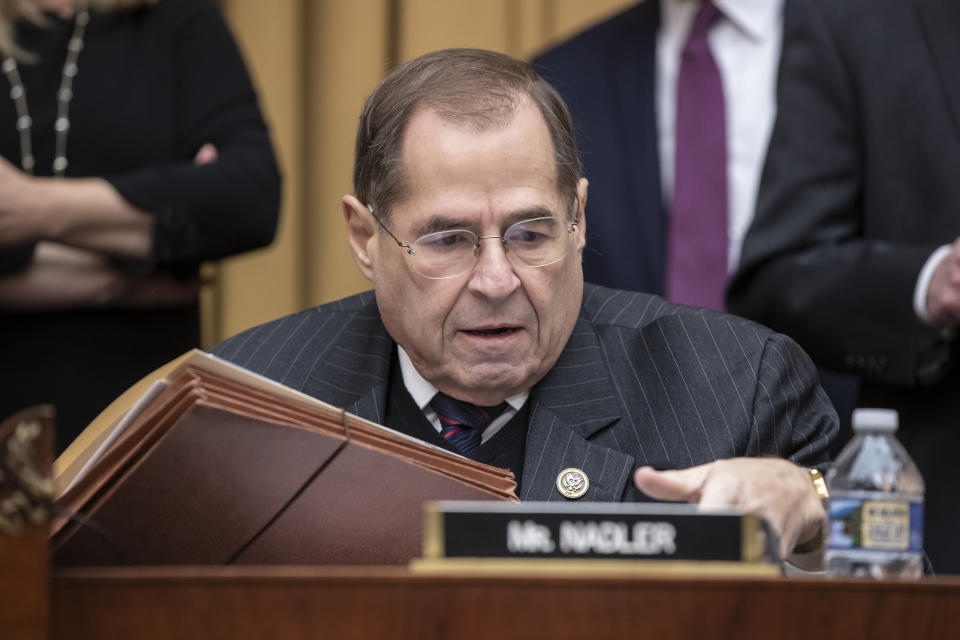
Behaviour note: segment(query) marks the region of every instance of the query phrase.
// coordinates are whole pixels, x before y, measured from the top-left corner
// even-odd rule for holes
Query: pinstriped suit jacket
[[[739,317],[672,304],[656,296],[610,289],[587,284],[581,313],[572,335],[554,368],[531,390],[527,440],[519,496],[525,500],[562,500],[553,485],[560,470],[569,467],[583,468],[592,483],[586,499],[611,501],[622,500],[635,467],[651,462],[683,468],[727,457],[775,455],[809,466],[826,462],[829,445],[838,428],[835,412],[817,382],[816,371],[807,356],[789,338]],[[373,291],[283,317],[235,336],[215,347],[215,354],[362,417],[381,423],[385,414],[393,341],[382,324]]]

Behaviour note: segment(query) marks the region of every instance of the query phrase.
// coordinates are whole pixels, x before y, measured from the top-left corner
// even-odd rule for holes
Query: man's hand
[[[642,467],[635,472],[635,481],[638,488],[651,497],[666,500],[681,500],[697,504],[702,511],[735,508],[754,512],[766,519],[779,538],[780,557],[787,558],[798,543],[809,541],[816,536],[826,517],[822,504],[812,484],[808,471],[785,460],[776,458],[734,458],[717,461],[683,470],[657,471],[649,467]]]
[[[950,326],[960,324],[960,237],[952,245],[949,252],[939,263],[935,269],[929,284],[926,303],[929,316],[937,326]]]

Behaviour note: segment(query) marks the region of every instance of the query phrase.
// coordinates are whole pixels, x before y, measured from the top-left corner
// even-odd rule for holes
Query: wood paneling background
[[[282,216],[277,238],[270,248],[207,266],[211,282],[204,295],[204,337],[205,347],[246,328],[305,307],[332,300],[370,288],[349,257],[339,200],[350,191],[355,126],[363,101],[391,67],[430,50],[459,46],[491,48],[524,58],[631,3],[626,0],[316,0],[218,0],[220,6],[243,51],[258,90],[284,176]]]

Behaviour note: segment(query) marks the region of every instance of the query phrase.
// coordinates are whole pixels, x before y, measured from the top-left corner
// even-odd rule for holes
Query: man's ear
[[[365,277],[373,282],[374,265],[378,235],[377,230],[377,224],[368,208],[354,196],[347,194],[342,199],[342,207],[348,231],[348,239],[355,262]]]
[[[577,190],[577,205],[578,209],[577,214],[579,222],[578,227],[577,250],[581,253],[585,246],[586,230],[585,210],[587,201],[588,181],[584,176],[578,181]]]

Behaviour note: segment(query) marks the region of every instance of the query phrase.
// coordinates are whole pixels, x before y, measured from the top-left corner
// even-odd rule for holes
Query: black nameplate
[[[429,558],[587,558],[746,562],[769,560],[770,536],[763,521],[755,515],[736,511],[705,514],[688,504],[562,503],[433,502],[426,505],[426,520],[424,557]]]

